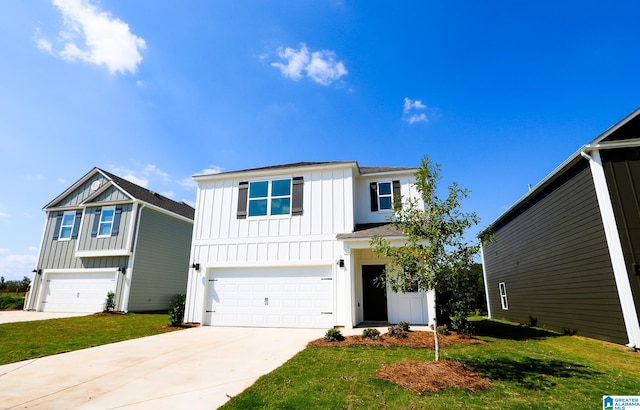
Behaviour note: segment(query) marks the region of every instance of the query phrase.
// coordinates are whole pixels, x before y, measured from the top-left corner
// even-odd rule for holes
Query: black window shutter
[[[122,207],[118,205],[115,210],[113,223],[112,228],[111,236],[115,236],[118,235],[120,222],[122,211]]]
[[[96,237],[98,232],[98,228],[100,220],[101,214],[101,208],[96,208],[94,212],[94,217],[91,235],[92,237]]]
[[[292,215],[294,216],[303,215],[303,177],[293,177],[292,200]]]
[[[77,210],[75,216],[74,224],[71,239],[77,239],[78,237],[79,229],[82,216],[82,212],[81,210]]]
[[[377,191],[378,187],[377,186],[377,182],[371,182],[370,185],[370,193],[371,207],[371,211],[374,212],[378,211],[378,196]]]
[[[63,216],[63,212],[58,212],[56,219],[54,230],[53,240],[58,240],[59,236],[60,228]]]
[[[237,209],[237,219],[246,219],[247,215],[247,207],[248,193],[249,183],[246,181],[239,183],[239,191]]]
[[[400,205],[401,203],[401,192],[400,181],[398,180],[394,180],[393,182],[392,180],[393,192],[393,201],[394,207]]]

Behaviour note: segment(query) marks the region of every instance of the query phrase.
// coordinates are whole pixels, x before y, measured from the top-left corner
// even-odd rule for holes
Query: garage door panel
[[[41,306],[41,311],[54,312],[84,312],[91,313],[101,311],[108,291],[114,291],[116,283],[114,273],[82,273],[54,273],[47,275],[44,285],[43,296]]]
[[[312,268],[267,268],[246,270],[240,269],[215,270],[211,272],[209,287],[208,319],[204,323],[221,326],[257,326],[280,327],[315,327],[324,328],[333,326],[332,304],[333,284],[331,277],[331,267],[314,267]]]

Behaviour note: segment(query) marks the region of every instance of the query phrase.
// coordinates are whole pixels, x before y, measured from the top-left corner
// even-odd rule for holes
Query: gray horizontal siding
[[[143,208],[141,215],[140,225],[135,254],[128,311],[168,310],[171,298],[179,294],[185,294],[186,290],[192,232],[192,223],[185,222],[148,208]]]
[[[563,176],[533,198],[522,208],[508,219],[494,228],[495,241],[484,246],[484,256],[489,300],[492,316],[522,323],[529,323],[529,316],[537,318],[537,325],[560,331],[567,329],[577,330],[579,334],[618,343],[628,343],[617,292],[590,170],[586,161],[581,161]],[[509,310],[503,310],[500,303],[499,282],[506,282]]]

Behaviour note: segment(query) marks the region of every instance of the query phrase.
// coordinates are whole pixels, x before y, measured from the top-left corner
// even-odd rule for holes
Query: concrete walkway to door
[[[0,366],[0,409],[113,409],[117,408],[136,409],[215,409],[252,384],[259,377],[278,367],[306,346],[309,341],[322,337],[326,329],[285,329],[198,327],[51,356]]]

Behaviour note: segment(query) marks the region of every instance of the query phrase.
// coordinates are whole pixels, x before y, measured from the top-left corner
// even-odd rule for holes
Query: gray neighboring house
[[[184,203],[179,203],[98,168],[94,168],[43,208],[47,215],[37,266],[34,272],[31,286],[25,305],[28,310],[59,312],[101,312],[108,292],[114,291],[117,311],[142,311],[167,310],[171,298],[186,291],[189,256],[193,224],[194,208]]]
[[[640,348],[640,148],[640,108],[632,113],[576,152],[494,222],[495,241],[483,247],[484,276],[490,317],[524,323],[537,321],[537,325],[560,331],[576,331],[581,335]]]

